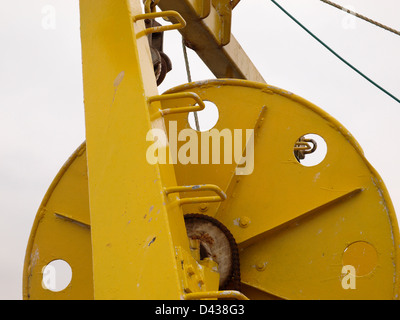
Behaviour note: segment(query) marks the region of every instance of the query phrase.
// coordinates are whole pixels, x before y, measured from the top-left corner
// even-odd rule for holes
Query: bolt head
[[[264,271],[266,267],[266,263],[264,262],[260,262],[256,264],[256,269],[259,271]]]
[[[199,205],[199,209],[201,212],[205,212],[209,209],[208,208],[207,204],[203,203]]]
[[[249,227],[248,226],[250,223],[250,218],[246,217],[248,216],[242,216],[244,217],[240,217],[239,220],[239,225],[243,228]]]

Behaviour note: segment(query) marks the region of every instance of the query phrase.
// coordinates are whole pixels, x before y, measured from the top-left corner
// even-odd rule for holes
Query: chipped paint
[[[121,71],[117,76],[115,79],[113,84],[116,89],[119,86],[123,79],[125,75],[125,71]]]
[[[155,242],[156,238],[157,237],[153,237],[151,241],[149,242],[147,246],[149,246],[153,243]]]
[[[114,88],[114,92],[111,105],[110,108],[113,105],[115,100],[118,88],[124,77],[125,73],[124,71],[121,71],[117,76],[114,81],[113,84]]]
[[[381,198],[380,205],[385,207],[386,212],[390,215],[391,213],[391,207],[390,200],[387,195],[384,186],[380,186],[381,181],[378,179],[372,181],[377,188]],[[156,238],[153,233],[150,237],[146,238],[149,234],[148,232],[144,237],[140,239],[140,244],[144,247],[149,247],[155,242]],[[326,190],[330,191],[325,193],[328,193],[341,191],[335,188],[337,187],[332,185],[332,187],[326,188],[322,188],[320,189]],[[314,183],[315,182],[319,179],[320,179],[320,172],[319,172],[314,175],[310,175],[308,179],[313,179]],[[285,94],[285,91],[280,89],[276,88],[277,92],[275,92],[271,89],[265,89],[267,90],[277,94]],[[333,122],[331,127],[337,129],[338,132],[343,132],[345,129],[341,126],[337,128],[336,128],[334,123]],[[233,220],[233,225],[239,226],[240,222],[239,218]],[[396,269],[395,259],[395,255],[392,253],[393,264],[393,268]],[[231,232],[241,232],[244,234],[246,231],[240,230],[238,231],[238,228],[232,228],[235,229]],[[157,247],[162,245],[162,241],[159,237]],[[394,273],[393,277],[393,281],[396,282],[398,277]],[[149,214],[154,211],[154,206],[152,206],[149,210]],[[31,253],[31,260],[33,260],[33,255],[36,254],[34,250]],[[322,229],[323,228],[319,229],[317,234],[321,234],[322,233]],[[246,248],[242,248],[239,250],[243,251],[246,255],[246,251],[242,250],[247,250]],[[317,264],[319,259],[315,259],[313,264]],[[140,215],[141,216],[146,209],[148,207],[144,207],[144,209]],[[253,227],[257,227],[259,224],[255,222]],[[331,118],[326,117],[327,121],[332,121]],[[314,231],[312,235],[314,236],[317,231],[313,228]],[[349,197],[353,197],[356,193],[352,193]],[[291,97],[292,100],[296,100],[298,98],[294,97]],[[333,163],[332,163],[332,169],[337,164]],[[240,192],[237,198],[239,202],[240,199]],[[351,229],[356,233],[360,230],[355,229],[357,230]],[[385,203],[385,196],[386,198],[389,203]],[[228,224],[230,224],[229,222],[232,218],[228,219],[227,220]],[[143,217],[145,218],[149,218],[147,214]],[[251,204],[252,205],[251,201],[249,201],[249,208]],[[349,138],[348,140],[351,144],[352,142]],[[361,191],[365,189],[366,188],[360,188]],[[201,186],[197,185],[193,187],[199,187]],[[296,222],[296,225],[299,225],[299,222]],[[302,103],[303,105],[307,105],[306,103]],[[158,209],[157,214],[161,211],[159,210]],[[139,283],[137,283],[137,287],[139,287]],[[221,83],[220,82],[221,86],[225,85]],[[343,216],[342,220],[346,219]],[[245,179],[244,184],[245,186],[246,181]],[[287,91],[286,94],[290,94]],[[274,97],[274,99],[276,98],[280,98],[278,97]],[[328,165],[325,167],[329,167],[329,163]],[[192,187],[194,191],[196,189]],[[371,192],[373,188],[371,186]],[[151,219],[150,217],[149,221],[150,223]],[[368,233],[368,230],[366,230],[366,233]],[[158,235],[160,233],[154,233]],[[143,239],[147,239],[144,242]],[[310,260],[310,264],[312,261],[314,260]],[[271,267],[273,267],[273,264],[271,264]],[[147,270],[143,270],[144,273]],[[392,240],[393,238],[393,233],[392,235]],[[396,292],[396,297],[398,296]],[[36,253],[39,255],[39,252]],[[149,203],[153,203],[155,202],[151,202]],[[154,219],[153,224],[155,220],[156,219]],[[179,297],[183,297],[182,295]],[[357,186],[359,187],[358,183]],[[162,191],[159,192],[162,193]],[[165,203],[162,204],[165,205]],[[362,232],[359,233],[362,234]],[[160,183],[161,185],[161,180]],[[250,212],[250,207],[249,210]],[[32,261],[30,262],[33,263]]]
[[[40,255],[39,254],[39,249],[40,248],[36,247],[31,254],[31,269],[33,269],[36,265],[39,260]]]

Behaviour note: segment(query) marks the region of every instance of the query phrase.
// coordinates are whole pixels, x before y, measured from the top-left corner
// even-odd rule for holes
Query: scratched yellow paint
[[[219,110],[219,120],[213,129],[255,128],[254,149],[254,170],[252,174],[239,176],[233,174],[236,164],[226,165],[209,164],[195,165],[174,165],[178,184],[190,184],[195,180],[219,185],[227,194],[227,200],[218,204],[209,204],[206,213],[223,222],[232,233],[241,249],[241,280],[245,284],[244,293],[251,297],[295,299],[398,299],[399,275],[399,231],[395,212],[388,193],[382,180],[366,159],[360,146],[348,131],[336,120],[315,105],[289,92],[272,86],[239,80],[211,80],[170,89],[167,93],[184,92],[190,91],[217,105]],[[327,144],[327,153],[322,162],[314,166],[305,166],[298,162],[294,155],[295,142],[302,136],[311,133],[321,136]],[[343,265],[350,262],[357,265],[356,290],[346,290],[341,286]],[[167,120],[178,122],[178,131],[187,126],[187,118],[183,115],[170,115]],[[201,207],[192,205],[184,208],[185,213],[200,211]],[[165,101],[165,108],[172,103]],[[178,142],[179,149],[184,142]]]
[[[319,108],[292,93],[269,85],[240,80],[213,80],[183,85],[170,90],[165,94],[175,94],[176,99],[151,99],[158,95],[147,39],[143,34],[143,19],[134,19],[141,11],[138,0],[81,0],[81,28],[86,128],[86,143],[82,144],[61,169],[45,196],[36,216],[27,248],[24,269],[24,299],[177,299],[218,296],[218,275],[191,255],[183,218],[184,213],[202,213],[215,217],[231,231],[240,249],[240,263],[243,294],[255,299],[399,299],[399,231],[393,205],[382,180],[366,159],[360,146],[342,125]],[[254,169],[249,175],[236,175],[237,163],[203,164],[149,164],[146,159],[146,151],[150,144],[145,138],[150,129],[157,128],[169,135],[170,121],[175,121],[178,131],[190,128],[187,112],[163,114],[160,110],[191,110],[194,103],[183,98],[194,95],[217,104],[219,115],[215,130],[254,130]],[[328,151],[321,163],[306,167],[296,160],[294,149],[299,138],[310,133],[319,135],[326,141]],[[72,268],[72,279],[68,287],[58,293],[43,287],[43,268],[56,258],[66,260]],[[352,264],[356,272],[356,289],[343,288],[342,266]],[[216,202],[199,203],[199,194],[186,186],[201,185],[214,186],[201,193],[202,199],[216,199],[215,190],[222,194]],[[186,142],[177,140],[178,149]],[[220,153],[224,154],[224,144],[220,144]]]
[[[149,165],[145,156],[148,145],[145,137],[151,128],[164,129],[163,118],[150,119],[150,114],[159,109],[159,102],[148,104],[147,99],[158,94],[147,40],[146,36],[138,36],[144,28],[143,19],[135,22],[134,15],[141,13],[138,1],[82,0],[80,4],[83,71],[86,127],[86,147],[77,152],[87,160],[87,168],[81,168],[85,174],[75,175],[70,162],[79,163],[76,153],[60,173],[56,180],[65,181],[71,188],[62,188],[57,181],[50,188],[46,199],[55,200],[57,205],[49,207],[47,200],[43,202],[33,228],[26,256],[24,286],[25,298],[50,298],[141,299],[181,299],[185,292],[178,269],[181,265],[175,252],[177,247],[190,254],[181,208],[164,193],[164,188],[177,186],[173,166]],[[71,262],[73,277],[69,287],[63,291],[54,293],[41,287],[43,267],[54,258]],[[208,284],[209,288],[215,290],[218,285],[217,281]],[[77,255],[71,258],[71,254],[77,247]],[[204,286],[196,290],[206,290],[208,286]],[[71,233],[61,232],[69,228]],[[77,203],[84,203],[84,208]]]
[[[172,89],[167,93],[188,91],[198,94],[202,99],[212,101],[218,106],[220,116],[215,128],[255,128],[255,166],[252,175],[239,176],[233,175],[235,164],[182,165],[178,163],[174,165],[177,186],[209,183],[220,186],[227,196],[226,201],[215,203],[190,203],[182,206],[183,213],[201,213],[213,216],[225,224],[234,236],[240,248],[242,291],[250,298],[265,299],[398,299],[398,226],[389,195],[380,177],[366,160],[360,147],[351,135],[336,120],[305,100],[283,90],[258,83],[235,80],[210,80]],[[87,192],[83,192],[87,186],[85,153],[81,146],[60,174],[64,182],[56,184],[55,192],[48,196],[53,208],[66,208],[55,211],[83,224],[89,224],[89,208]],[[130,254],[136,254],[136,271],[144,272],[147,277],[159,277],[161,267],[169,272],[175,268],[167,266],[164,259],[165,251],[175,248],[176,257],[184,255],[189,262],[188,251],[182,251],[181,247],[158,236],[154,239],[151,221],[157,221],[158,214],[155,206],[146,213],[132,216],[132,224],[138,223],[137,237],[142,236],[140,244],[147,249],[156,244],[161,245],[164,251],[152,259],[157,268],[145,268],[147,250],[123,254],[113,260],[114,264],[132,261]],[[312,167],[305,167],[295,159],[293,151],[295,143],[300,136],[311,132],[316,133],[325,139],[328,147],[327,155],[320,164]],[[74,246],[86,248],[86,261],[79,256],[75,269],[78,273],[91,271],[89,228],[83,238],[75,238],[75,232],[71,231]],[[41,245],[52,258],[60,257],[55,253],[66,248],[48,247],[38,231],[31,241],[32,245],[26,256],[35,257],[35,245]],[[342,266],[353,263],[356,271],[356,289],[343,289]],[[163,289],[164,283],[159,281],[156,291],[150,281],[140,292],[142,298],[169,296]],[[35,268],[25,292],[43,298],[39,284],[39,269]],[[165,118],[166,122],[177,121],[178,128],[188,128],[188,114],[172,114]],[[164,100],[162,108],[173,106],[187,105],[187,101],[174,101]],[[87,299],[91,297],[92,279],[86,279],[84,285]],[[185,228],[173,230],[177,239],[186,238]],[[196,196],[196,192],[186,192],[178,197],[187,200]],[[144,197],[155,186],[151,185],[147,190],[145,186],[141,191]],[[177,276],[186,284],[185,273],[180,271]],[[124,225],[114,231],[125,236]],[[41,232],[46,232],[47,225],[39,223]],[[79,288],[72,284],[65,292]],[[50,259],[41,255],[42,264]],[[182,289],[177,286],[176,293],[182,294]],[[32,266],[28,264],[25,270],[27,274]],[[72,209],[64,207],[69,202]]]

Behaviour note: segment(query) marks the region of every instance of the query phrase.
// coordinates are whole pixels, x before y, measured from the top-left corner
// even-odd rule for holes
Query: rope
[[[185,63],[186,70],[188,81],[188,82],[192,82],[191,74],[190,69],[188,56],[186,47],[185,42],[183,36],[182,38],[182,44],[183,52]],[[197,111],[195,111],[193,112],[194,116],[196,129],[198,131],[200,131],[200,127],[198,117]]]
[[[182,44],[184,57],[186,70],[188,81],[188,82],[192,82],[191,74],[190,69],[188,57],[187,51],[184,39],[182,36]]]
[[[310,35],[340,60],[369,82],[377,88],[389,96],[397,102],[400,103],[400,99],[399,99],[379,85],[360,71],[348,62],[338,54],[320,39],[309,30],[295,18],[275,1],[276,0],[271,0],[274,4],[290,18]]]
[[[328,0],[319,0],[321,1],[332,6],[337,8],[350,14],[366,21],[374,25],[384,29],[400,36],[400,31],[398,31],[394,29],[382,24],[367,17],[347,9],[340,5],[332,2]]]

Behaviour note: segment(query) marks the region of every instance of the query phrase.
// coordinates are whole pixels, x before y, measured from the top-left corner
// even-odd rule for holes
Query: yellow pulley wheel
[[[210,184],[219,186],[227,196],[227,200],[207,203],[182,202],[183,214],[203,214],[216,219],[229,230],[239,249],[241,287],[242,293],[252,299],[398,299],[399,283],[399,231],[393,205],[382,180],[365,158],[362,149],[348,131],[338,122],[319,108],[292,93],[272,86],[239,80],[212,80],[188,84],[170,90],[166,93],[194,92],[204,101],[209,101],[217,106],[219,117],[213,129],[202,132],[190,129],[188,113],[174,113],[163,116],[168,134],[185,129],[193,130],[200,151],[202,139],[209,139],[209,162],[201,160],[202,152],[198,152],[198,161],[173,164],[178,186]],[[30,237],[24,266],[24,297],[36,299],[93,298],[90,226],[85,144],[83,144],[71,157],[56,177],[40,207]],[[60,291],[49,290],[44,284],[44,268],[52,261],[59,259],[66,261],[72,269],[72,278],[67,287]],[[161,100],[162,109],[182,108],[195,103],[190,99]],[[174,141],[177,154],[186,154],[189,138],[178,139],[169,135],[170,145]],[[196,197],[198,193],[194,191],[179,194],[180,199]],[[220,150],[220,160],[217,164],[211,157]],[[241,142],[235,150],[234,145],[240,135]]]

